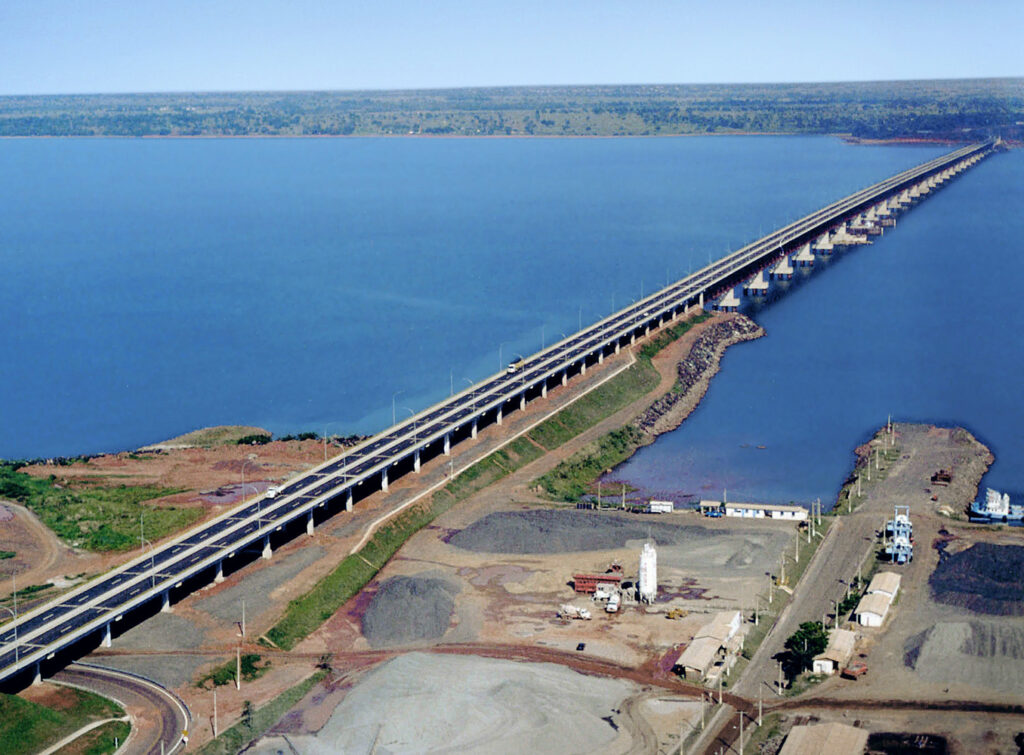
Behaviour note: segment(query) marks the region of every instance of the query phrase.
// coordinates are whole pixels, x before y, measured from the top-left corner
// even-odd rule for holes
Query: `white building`
[[[650,604],[654,602],[657,592],[657,559],[655,547],[649,542],[644,544],[640,557],[639,580],[639,601]]]
[[[882,593],[869,593],[860,600],[855,613],[859,624],[871,627],[880,627],[886,617],[891,601],[889,597]]]
[[[674,509],[674,505],[672,501],[666,501],[650,500],[647,505],[646,509],[647,513],[672,513]]]
[[[731,503],[718,504],[724,512],[725,516],[747,518],[763,518],[780,519],[794,521],[805,521],[808,517],[808,510],[802,506],[735,502]],[[713,508],[717,502],[701,501],[701,508]]]
[[[828,644],[822,653],[814,657],[812,664],[812,671],[816,673],[833,674],[846,665],[852,657],[856,641],[856,634],[852,631],[840,629],[831,629]]]
[[[901,576],[893,572],[878,572],[872,579],[866,591],[866,594],[882,594],[888,597],[890,603],[894,600],[898,592],[901,581]]]

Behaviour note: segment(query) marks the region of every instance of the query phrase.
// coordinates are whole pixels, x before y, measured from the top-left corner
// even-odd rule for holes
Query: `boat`
[[[970,518],[987,521],[999,521],[1003,522],[1024,520],[1024,505],[1011,504],[1009,494],[1001,493],[991,488],[987,488],[984,501],[976,501],[970,505]]]

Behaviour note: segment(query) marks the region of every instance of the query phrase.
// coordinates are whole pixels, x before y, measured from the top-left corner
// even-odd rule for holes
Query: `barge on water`
[[[996,522],[1021,522],[1024,518],[1024,505],[1011,504],[1009,494],[1003,494],[988,487],[984,501],[976,501],[970,505],[969,514],[971,521]]]

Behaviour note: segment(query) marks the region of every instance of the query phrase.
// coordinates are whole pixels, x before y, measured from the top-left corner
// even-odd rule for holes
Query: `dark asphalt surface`
[[[17,644],[13,622],[0,631],[0,681],[15,672],[16,658],[30,657],[30,663],[91,632],[100,631],[106,622],[139,605],[191,575],[230,553],[252,546],[274,530],[310,512],[322,497],[346,495],[348,490],[408,455],[511,399],[550,376],[675,309],[756,262],[771,260],[784,246],[853,212],[859,211],[970,154],[987,150],[987,145],[973,145],[928,162],[847,197],[781,229],[547,349],[524,360],[518,372],[498,374],[388,430],[330,462],[287,483],[273,500],[264,496],[204,524],[195,531],[159,547],[96,580],[30,612],[17,622]]]

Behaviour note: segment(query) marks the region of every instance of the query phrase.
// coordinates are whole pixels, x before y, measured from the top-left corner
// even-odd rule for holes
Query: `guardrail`
[[[379,474],[386,474],[387,469],[542,384],[646,328],[687,309],[701,295],[784,251],[786,247],[813,235],[889,195],[975,154],[986,154],[993,144],[989,142],[959,149],[847,196],[762,238],[525,359],[522,367],[514,375],[500,372],[415,415],[285,483],[281,489],[290,491],[271,499],[262,496],[243,503],[133,559],[117,569],[23,615],[0,630],[0,635],[36,623],[17,639],[18,649],[30,648],[27,655],[5,642],[0,660],[16,656],[16,661],[0,667],[0,680],[13,676],[95,631],[104,629],[127,613],[178,586],[229,557],[267,539],[272,534]],[[102,604],[121,597],[117,604],[40,646],[31,641],[84,614],[99,611]],[[74,601],[102,586],[107,588],[80,604]],[[47,610],[55,618],[38,623]]]

